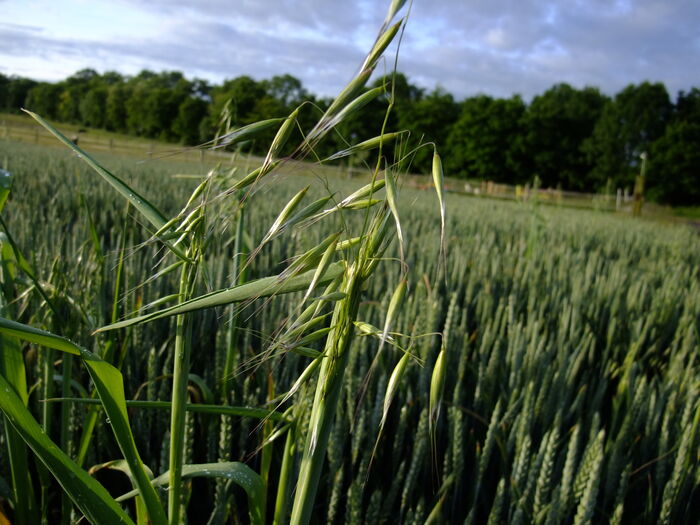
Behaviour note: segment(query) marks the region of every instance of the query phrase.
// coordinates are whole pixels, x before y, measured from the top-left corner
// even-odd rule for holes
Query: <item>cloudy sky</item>
[[[200,77],[216,82],[244,74],[260,79],[287,72],[301,79],[309,91],[330,97],[352,77],[380,27],[390,0],[0,0],[0,72],[57,81],[84,67],[133,74],[142,69],[183,71],[188,77]],[[579,87],[593,85],[612,95],[626,85],[647,80],[664,82],[672,95],[700,84],[700,0],[415,0],[399,55],[399,67],[414,83],[431,90],[438,85],[460,98],[480,93],[502,96],[518,93],[528,99],[560,81]],[[387,72],[393,65],[393,59],[382,65]]]

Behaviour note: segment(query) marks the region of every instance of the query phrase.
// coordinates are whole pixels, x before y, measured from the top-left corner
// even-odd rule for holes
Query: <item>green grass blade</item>
[[[403,6],[406,2],[406,0],[392,0],[391,4],[386,16],[384,23],[385,26],[389,24],[396,14]]]
[[[371,74],[371,70],[365,70],[360,73],[341,91],[328,108],[314,130],[309,135],[312,136],[319,126],[325,123],[329,117],[335,114],[343,108],[360,93],[368,81]]]
[[[166,223],[164,215],[151,203],[145,198],[119,178],[100,165],[95,159],[71,141],[49,123],[40,116],[28,110],[22,109],[64,144],[72,150],[92,168],[119,193],[125,198],[154,226],[156,230],[160,230]],[[177,255],[181,258],[186,259],[186,257],[182,251],[171,243],[164,240],[162,241]]]
[[[140,457],[138,453],[127,415],[122,375],[120,371],[94,354],[84,349],[67,339],[48,332],[6,319],[0,317],[0,332],[27,340],[31,342],[80,356],[90,373],[112,427],[116,439],[125,459],[128,463],[143,497],[153,523],[158,524],[167,522],[163,508],[157,495],[150,482]]]
[[[392,372],[386,390],[384,398],[382,415],[380,423],[380,428],[383,430],[389,410],[410,359],[410,355],[407,351],[399,361]]]
[[[22,270],[29,278],[37,290],[54,314],[59,318],[60,317],[52,301],[48,296],[42,285],[37,278],[32,268],[20,251],[19,248],[1,216],[0,217],[0,224],[5,232],[0,232],[0,256],[5,270],[8,271],[8,277],[14,278],[16,274],[17,268]]]
[[[15,337],[0,336],[0,348],[2,348],[0,355],[0,372],[12,386],[15,391],[20,397],[26,406],[28,400],[25,365],[24,358],[18,341]]]
[[[362,70],[367,69],[373,69],[381,56],[385,50],[393,40],[404,22],[400,20],[381,34],[375,43],[373,48],[365,60],[361,68]]]
[[[392,174],[386,171],[384,179],[386,183],[386,199],[393,217],[395,221],[397,236],[399,243],[401,262],[405,261],[405,242],[398,209],[398,201],[396,183]]]
[[[290,217],[304,197],[310,187],[307,186],[295,194],[285,206],[273,223],[261,242],[263,244],[270,240],[274,236],[279,233],[282,226]]]
[[[281,280],[279,276],[272,276],[263,278],[230,288],[212,292],[165,309],[129,319],[99,328],[96,332],[102,332],[122,328],[184,313],[246,300],[300,291],[306,289],[314,279],[315,269]],[[318,284],[327,284],[344,272],[344,266],[341,262],[332,264],[319,280]]]
[[[325,158],[324,161],[330,161],[334,160],[355,154],[359,152],[367,151],[378,148],[383,145],[390,143],[399,136],[403,134],[403,132],[394,132],[390,133],[387,133],[361,142],[350,147],[337,152]]]
[[[66,338],[20,323],[0,317],[0,333],[19,338],[33,343],[76,355],[81,355],[82,351],[90,353]]]
[[[201,146],[207,146],[211,144],[214,144],[211,149],[216,149],[230,146],[244,140],[248,140],[260,133],[284,121],[286,118],[273,118],[253,123],[242,127],[241,127],[204,144]]]
[[[127,463],[123,460],[115,460],[93,466],[89,470],[90,475],[94,476],[99,471],[104,469],[118,471],[126,475],[129,479],[133,487],[136,485],[135,480]],[[136,498],[136,517],[138,525],[148,525],[149,522],[147,510],[143,501],[143,498],[137,495]],[[152,474],[149,470],[149,478],[152,479]]]
[[[291,495],[291,477],[293,474],[294,461],[296,453],[296,440],[297,442],[296,426],[292,425],[287,432],[282,462],[280,469],[275,506],[273,525],[281,525],[286,523],[290,497]]]
[[[38,510],[33,493],[33,488],[29,468],[26,444],[19,434],[9,425],[5,425],[5,432],[7,452],[10,468],[15,509],[15,520],[18,525],[29,525],[39,520]],[[12,387],[26,407],[28,400],[24,360],[18,340],[14,337],[0,336],[0,346],[3,350],[0,354],[0,373]]]
[[[257,419],[269,419],[273,421],[288,421],[288,418],[283,414],[279,412],[262,408],[239,406],[188,403],[185,409],[189,412],[213,415],[220,415],[249,417]],[[170,410],[171,402],[163,401],[127,400],[126,403],[127,408],[159,409],[166,410]],[[87,398],[54,398],[46,400],[48,402],[69,402],[78,404],[97,405],[101,404],[100,400]]]
[[[443,399],[443,395],[446,372],[445,347],[443,346],[435,362],[431,378],[429,403],[430,423],[431,434],[439,417],[441,404]]]
[[[440,250],[444,260],[445,254],[445,233],[446,209],[444,183],[444,176],[442,164],[440,156],[437,152],[437,150],[434,150],[432,169],[433,184],[437,195],[440,207],[441,230],[440,239]]]
[[[186,479],[198,477],[223,478],[232,480],[246,491],[248,497],[249,511],[251,523],[257,525],[263,525],[263,515],[262,502],[264,501],[263,484],[260,476],[244,463],[236,462],[221,462],[217,463],[182,465],[182,479]],[[167,471],[152,480],[153,487],[167,486],[169,478],[169,472]],[[135,489],[117,498],[119,502],[124,501],[139,494]]]
[[[164,524],[168,522],[159,498],[151,485],[146,471],[137,449],[128,418],[125,401],[123,377],[117,368],[95,356],[89,358],[83,357],[84,362],[90,371],[90,375],[94,383],[111,424],[115,437],[124,457],[130,468],[135,482],[141,493],[153,524]]]
[[[111,185],[115,189],[123,196],[141,213],[147,218],[150,223],[158,229],[164,225],[166,220],[162,213],[146,199],[116,176],[104,168],[91,156],[71,141],[49,123],[40,116],[28,110],[23,110],[63,143],[72,150]]]
[[[45,433],[4,377],[0,376],[0,391],[4,391],[0,398],[0,408],[13,427],[46,467],[55,477],[77,506],[90,522],[98,524],[133,524],[133,522],[109,494],[105,488],[72,461]]]

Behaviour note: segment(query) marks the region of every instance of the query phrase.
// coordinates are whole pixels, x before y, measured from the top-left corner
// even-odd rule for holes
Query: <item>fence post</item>
[[[646,169],[647,153],[643,152],[640,156],[642,160],[640,174],[636,177],[634,191],[633,216],[637,216],[641,215],[644,198],[645,185]]]
[[[617,189],[616,200],[616,211],[620,210],[622,206],[622,196],[623,196],[621,187]]]

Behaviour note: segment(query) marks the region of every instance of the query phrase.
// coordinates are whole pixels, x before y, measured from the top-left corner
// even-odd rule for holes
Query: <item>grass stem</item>
[[[179,525],[181,512],[182,470],[184,459],[185,429],[188,377],[190,365],[191,341],[191,324],[188,319],[188,314],[183,314],[176,317],[176,331],[172,394],[172,404],[170,434],[169,470],[168,515],[170,525]],[[190,292],[193,269],[190,264],[185,264],[181,272],[180,285],[180,295],[181,301],[186,300]]]

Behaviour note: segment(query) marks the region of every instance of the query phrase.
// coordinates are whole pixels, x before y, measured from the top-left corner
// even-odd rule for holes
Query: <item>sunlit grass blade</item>
[[[330,119],[324,132],[325,134],[340,123],[359,111],[384,92],[384,87],[377,87],[369,90],[356,98],[350,102],[334,116]]]
[[[278,276],[274,276],[263,278],[230,288],[210,293],[181,303],[172,307],[122,321],[100,328],[97,332],[112,330],[184,313],[226,304],[264,297],[300,291],[306,289],[313,279],[316,270],[310,270],[301,274],[283,279]],[[319,280],[319,284],[327,284],[344,272],[344,264],[339,262],[331,264],[326,273]]]
[[[91,156],[66,137],[49,123],[40,116],[28,110],[22,109],[64,144],[72,150],[92,168],[121,195],[125,198],[158,230],[167,222],[162,213],[151,203],[145,198],[119,178],[104,168]],[[174,247],[167,241],[163,241],[175,254],[184,259],[186,258],[183,252],[179,249]]]
[[[272,127],[284,121],[284,118],[273,118],[253,123],[239,128],[220,136],[213,140],[203,144],[200,146],[208,146],[213,144],[212,149],[216,149],[230,146],[239,142],[247,140]]]
[[[388,383],[385,394],[383,406],[382,416],[380,424],[380,428],[383,430],[389,410],[404,374],[410,358],[410,354],[406,351],[393,370]]]
[[[185,408],[189,412],[204,414],[249,417],[257,419],[269,419],[273,421],[285,421],[286,419],[282,413],[268,409],[243,406],[235,406],[208,404],[188,403]],[[126,408],[157,409],[168,411],[171,409],[172,403],[168,401],[146,400],[126,400]],[[86,398],[52,398],[45,401],[48,402],[69,402],[77,404],[96,405],[101,404],[101,400]]]
[[[134,487],[136,485],[136,481],[133,476],[127,462],[123,460],[113,460],[108,462],[93,466],[88,471],[91,476],[93,476],[99,471],[104,469],[117,471],[121,472],[127,476]],[[143,498],[139,495],[137,495],[135,501],[137,525],[149,525],[148,515]],[[153,476],[149,469],[147,472],[150,479],[154,477]]]
[[[201,477],[230,479],[244,489],[248,497],[249,515],[252,524],[262,525],[264,512],[262,505],[264,500],[263,485],[260,476],[244,463],[236,462],[218,462],[220,463],[188,464],[182,466],[182,479]],[[167,487],[170,472],[166,472],[153,479],[152,483],[154,487]],[[118,497],[117,501],[124,501],[137,495],[137,491],[133,490],[123,495]]]
[[[382,33],[377,39],[372,49],[366,58],[361,68],[362,69],[370,68],[369,69],[374,68],[378,60],[395,37],[404,22],[401,20]]]
[[[397,12],[401,9],[406,2],[406,0],[392,0],[384,22],[384,26],[388,26],[388,25],[395,16]]]
[[[429,409],[429,420],[432,433],[439,417],[443,396],[446,373],[445,349],[443,348],[439,354],[434,365],[430,386]]]
[[[289,219],[291,215],[303,199],[310,186],[306,186],[291,198],[282,210],[273,223],[261,242],[262,245],[267,242],[278,233],[284,223]]]
[[[336,237],[328,246],[323,254],[305,294],[300,304],[304,303],[315,289],[320,282],[320,280],[326,273],[332,261],[335,254],[338,241],[338,237]]]
[[[65,136],[39,115],[28,110],[24,109],[24,111],[37,121],[64,144],[72,150],[111,185],[115,189],[131,203],[138,211],[144,215],[153,226],[160,228],[166,221],[162,213],[158,210],[146,199],[116,176],[104,168],[92,157]]]
[[[386,171],[384,179],[386,183],[386,198],[393,217],[394,217],[396,230],[399,243],[399,247],[401,260],[403,263],[405,260],[405,242],[398,209],[398,199],[396,185],[393,175]]]
[[[274,170],[280,163],[277,159],[270,162],[257,168],[241,179],[235,182],[229,192],[234,192],[243,189],[260,180]]]
[[[356,98],[359,92],[363,89],[371,74],[371,70],[363,70],[348,84],[334,100],[328,108],[324,116],[320,119],[319,124],[322,124],[328,117],[333,115],[343,108],[352,100]]]
[[[353,155],[357,153],[372,150],[386,144],[390,143],[403,134],[402,132],[394,132],[392,133],[388,133],[369,139],[337,152],[324,159],[324,161],[332,161],[341,158]]]
[[[441,159],[435,148],[433,157],[432,170],[433,183],[438,197],[440,208],[441,229],[440,240],[440,250],[444,260],[445,254],[445,233],[446,211],[446,207],[444,191],[444,176]]]
[[[263,163],[263,168],[271,163],[273,159],[275,159],[279,157],[283,148],[288,140],[294,128],[299,112],[299,108],[297,108],[284,120],[273,140]]]

